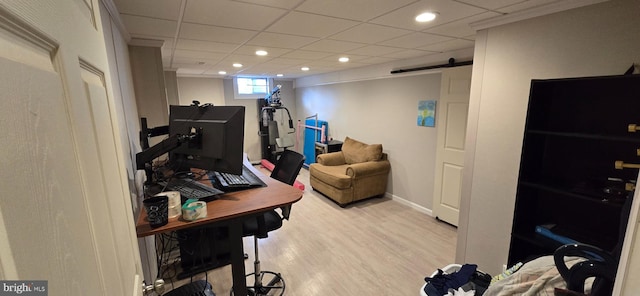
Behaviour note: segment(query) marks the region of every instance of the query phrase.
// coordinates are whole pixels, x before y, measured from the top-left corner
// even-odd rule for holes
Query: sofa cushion
[[[330,185],[338,189],[346,189],[352,187],[352,178],[346,174],[347,165],[330,166],[326,166],[319,164],[315,163],[310,165],[310,174],[322,182]]]
[[[347,164],[362,163],[360,162],[375,161],[380,160],[382,153],[382,144],[373,144],[369,145],[353,139],[346,137],[344,142],[342,146],[342,151],[344,155],[345,161]]]

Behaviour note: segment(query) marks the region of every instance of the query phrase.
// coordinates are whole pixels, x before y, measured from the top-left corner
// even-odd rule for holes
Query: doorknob
[[[142,282],[143,295],[147,295],[151,292],[153,291],[154,292],[158,295],[160,295],[164,292],[165,288],[164,287],[165,283],[163,279],[156,279],[152,285],[146,285],[145,281]]]

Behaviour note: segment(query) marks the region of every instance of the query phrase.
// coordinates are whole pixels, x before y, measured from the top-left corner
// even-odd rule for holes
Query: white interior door
[[[0,278],[14,280],[48,280],[49,295],[140,295],[141,268],[126,174],[113,99],[108,88],[109,72],[97,0],[0,0],[0,111],[0,137],[2,141],[0,180],[2,191],[0,207]]]
[[[436,124],[438,129],[434,189],[434,215],[439,219],[456,226],[458,225],[458,221],[464,160],[465,141],[468,107],[469,103],[472,66],[462,66],[464,67],[449,68],[442,70],[441,95],[437,103]]]

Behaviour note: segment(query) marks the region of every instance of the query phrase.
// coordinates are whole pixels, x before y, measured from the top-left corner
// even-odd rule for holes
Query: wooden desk
[[[168,224],[157,228],[151,228],[147,220],[146,211],[141,210],[136,225],[137,236],[141,237],[193,227],[213,223],[220,223],[229,226],[229,238],[231,246],[231,259],[234,295],[247,295],[244,261],[244,254],[242,238],[242,221],[252,216],[277,208],[295,203],[302,198],[303,191],[273,179],[257,170],[245,159],[245,164],[266,183],[267,187],[258,188],[223,194],[216,200],[207,203],[207,217],[194,221],[186,221],[181,218],[169,219]]]

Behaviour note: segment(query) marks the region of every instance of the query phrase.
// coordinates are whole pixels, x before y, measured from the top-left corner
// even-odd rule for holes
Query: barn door
[[[436,167],[434,189],[434,215],[439,219],[456,226],[458,225],[459,206],[461,193],[462,179],[462,172],[464,164],[464,152],[468,109],[470,94],[471,72],[472,66],[466,66],[442,70],[441,94],[436,111],[438,134],[436,156]]]

